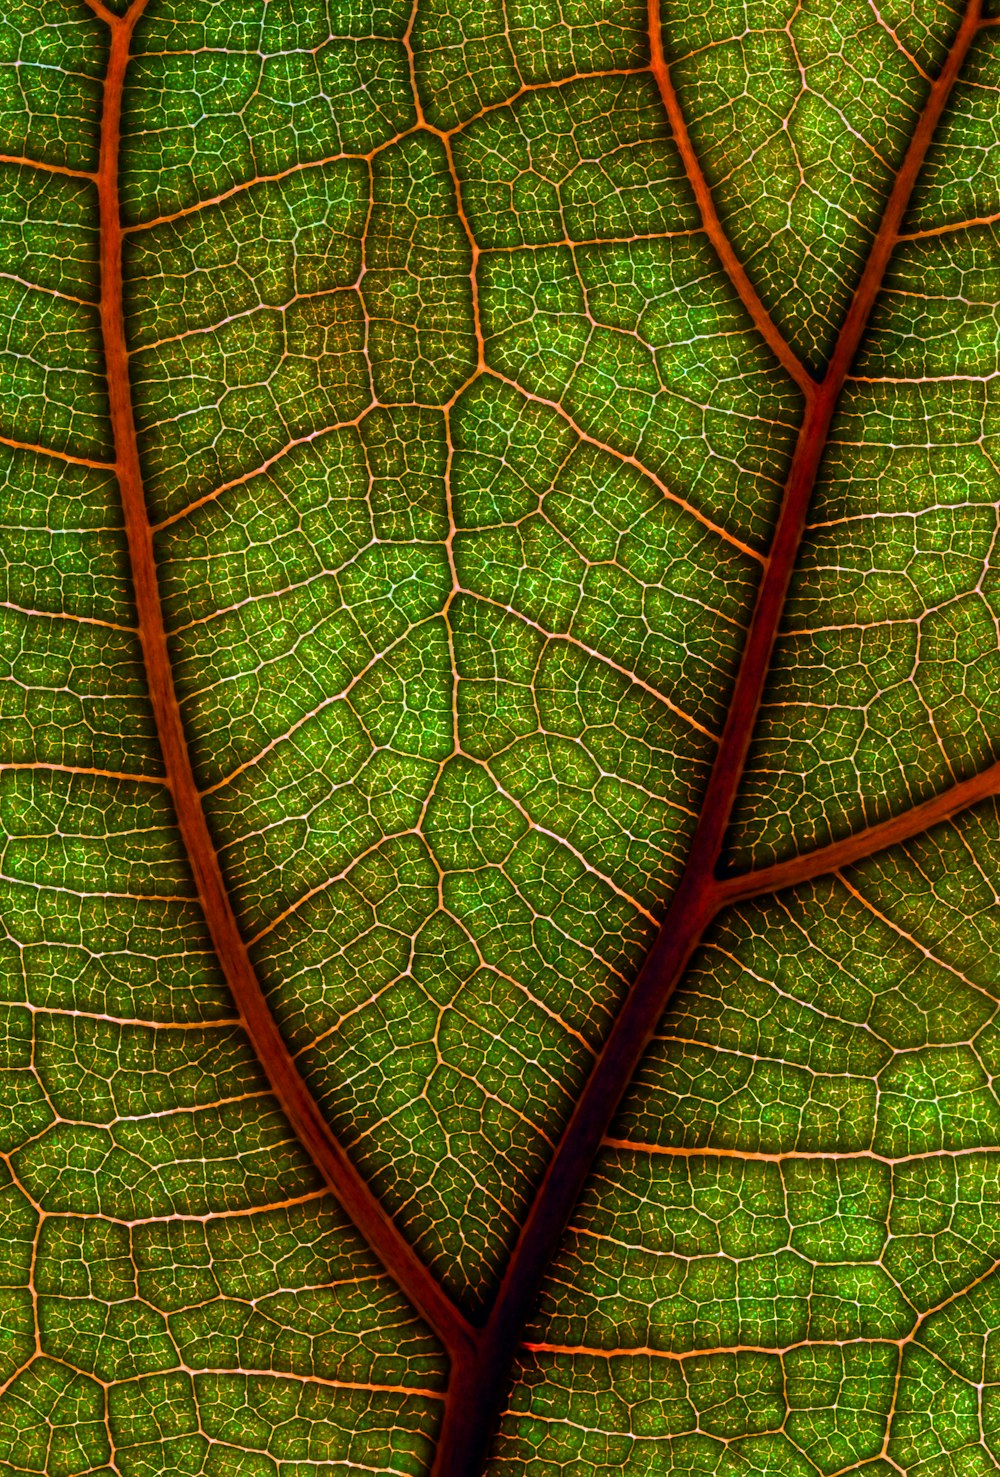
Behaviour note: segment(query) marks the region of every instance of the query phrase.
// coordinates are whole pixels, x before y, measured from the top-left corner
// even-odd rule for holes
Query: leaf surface
[[[326,1471],[545,1477],[560,1473],[980,1474],[1000,1466],[995,1414],[997,1098],[998,657],[997,534],[997,24],[979,9],[854,3],[659,8],[418,0],[418,5],[73,0],[56,17],[18,0],[0,30],[3,547],[0,672],[4,1018],[0,1465],[12,1477],[310,1477]]]

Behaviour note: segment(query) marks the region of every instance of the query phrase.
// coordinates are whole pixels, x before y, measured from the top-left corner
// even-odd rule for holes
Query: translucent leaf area
[[[1000,15],[941,0],[652,0],[205,0],[11,0],[0,37],[0,1477],[862,1477],[981,1477],[1000,1470],[1000,602]]]

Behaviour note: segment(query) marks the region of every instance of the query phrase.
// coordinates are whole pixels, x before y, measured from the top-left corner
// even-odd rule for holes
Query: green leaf
[[[670,1473],[725,1477],[975,1477],[1000,1468],[999,995],[1000,689],[997,162],[1000,18],[968,5],[773,0],[685,8],[594,0],[369,0],[64,0],[58,11],[16,0],[0,25],[0,517],[0,895],[0,1477],[313,1477],[344,1472],[480,1477]]]

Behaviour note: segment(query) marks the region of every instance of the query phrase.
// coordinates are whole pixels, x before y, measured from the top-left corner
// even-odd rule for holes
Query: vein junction
[[[214,12],[174,21],[140,0],[120,15],[94,0],[90,15],[57,26],[60,138],[38,127],[40,62],[25,31],[6,155],[4,457],[11,556],[1,605],[8,725],[0,782],[13,823],[0,868],[17,1108],[7,1152],[16,1334],[0,1411],[31,1447],[90,1420],[108,1471],[215,1461],[371,1465],[395,1442],[418,1471],[437,1429],[445,1364],[385,1267],[451,1353],[453,1413],[466,1380],[500,1384],[564,1217],[571,1223],[523,1350],[498,1450],[513,1472],[535,1459],[599,1471],[668,1439],[711,1469],[883,1471],[993,1448],[986,1346],[995,1250],[987,1224],[995,1135],[991,914],[995,893],[994,293],[990,173],[968,141],[995,86],[993,27],[938,37],[865,6],[779,8],[748,35],[723,10],[662,38],[657,7],[569,42],[566,24],[483,19],[457,45],[426,6],[382,40],[254,13],[239,44]],[[645,1050],[643,1069],[578,1201],[610,1114]],[[445,1421],[438,1463],[480,1441]],[[331,1182],[377,1257],[324,1193]]]

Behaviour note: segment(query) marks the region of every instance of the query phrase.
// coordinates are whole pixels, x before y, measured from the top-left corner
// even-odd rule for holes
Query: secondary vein
[[[122,97],[133,32],[148,0],[135,0],[123,17],[112,14],[97,0],[89,2],[110,29],[110,51],[104,85],[99,166],[97,176],[101,238],[101,323],[115,454],[147,682],[169,788],[207,926],[220,965],[244,1025],[274,1093],[308,1155],[376,1256],[451,1353],[468,1342],[467,1322],[423,1263],[359,1174],[320,1113],[285,1044],[270,1009],[236,921],[193,772],[174,683],[166,635],[132,402],[123,305],[122,230],[118,184]]]

